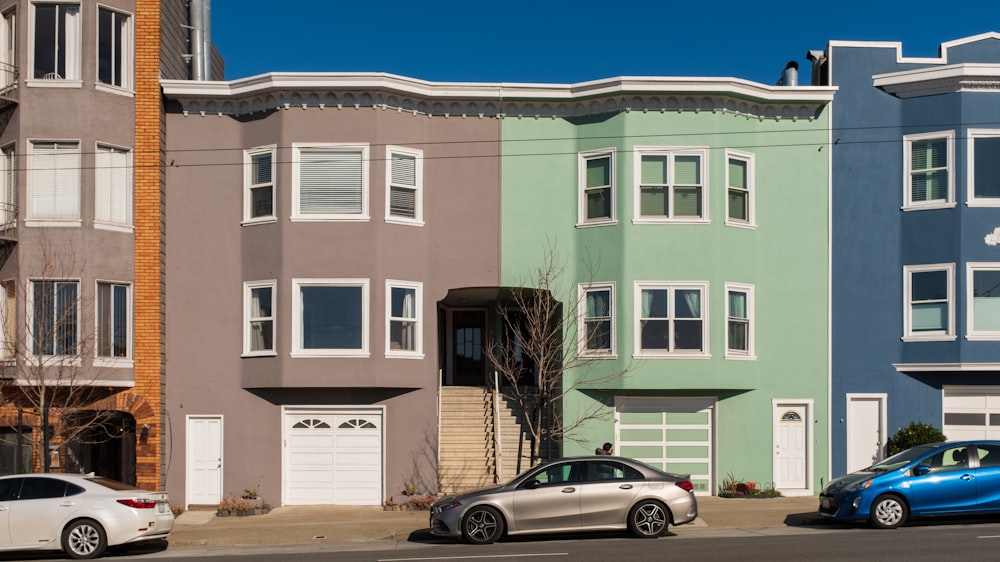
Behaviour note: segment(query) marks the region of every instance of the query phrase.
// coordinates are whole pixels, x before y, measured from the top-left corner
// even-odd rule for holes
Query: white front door
[[[222,463],[223,459],[222,436],[222,416],[187,416],[187,480],[187,505],[216,505],[222,500]]]
[[[807,428],[808,408],[803,404],[795,404],[775,403],[774,408],[774,465],[775,487],[780,490],[805,490],[808,486]]]
[[[885,415],[885,395],[848,395],[847,414],[847,459],[846,472],[851,473],[870,466],[882,458],[882,452],[885,441],[884,435]]]

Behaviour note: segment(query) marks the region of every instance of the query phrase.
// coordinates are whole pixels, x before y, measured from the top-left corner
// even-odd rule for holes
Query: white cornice
[[[865,48],[883,48],[895,50],[897,63],[934,64],[948,64],[949,49],[989,39],[1000,39],[1000,32],[988,32],[966,37],[942,43],[939,47],[939,57],[905,57],[902,53],[903,46],[901,42],[863,41],[855,41],[833,40],[828,43],[828,47]]]
[[[965,63],[952,65],[929,67],[877,75],[873,76],[873,85],[897,97],[906,98],[964,91],[1000,91],[1000,64]]]
[[[996,372],[1000,371],[1000,363],[901,363],[892,365],[899,372],[934,372],[947,371],[958,372]]]
[[[769,86],[735,78],[622,77],[570,84],[431,82],[384,73],[270,73],[232,81],[197,81],[161,80],[164,96],[180,103],[186,113],[238,115],[281,109],[316,107],[333,109],[371,107],[431,116],[478,116],[501,117],[508,115],[547,117],[626,111],[727,111],[765,118],[810,118],[833,98],[836,87],[793,87]]]

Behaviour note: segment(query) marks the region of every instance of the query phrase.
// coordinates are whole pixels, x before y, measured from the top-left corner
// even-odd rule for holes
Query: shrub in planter
[[[934,426],[928,424],[911,421],[908,427],[902,428],[891,438],[887,441],[887,449],[888,455],[892,455],[918,445],[933,443],[942,442],[947,440],[946,436]]]

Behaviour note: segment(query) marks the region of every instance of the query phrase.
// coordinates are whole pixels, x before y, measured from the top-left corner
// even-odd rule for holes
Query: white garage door
[[[286,409],[283,419],[285,451],[283,464],[284,480],[283,502],[287,505],[328,504],[345,505],[378,505],[382,504],[383,461],[382,410],[362,410]]]
[[[944,418],[943,431],[948,440],[983,439],[1000,439],[1000,387],[944,387],[943,406]]]
[[[650,465],[672,473],[689,474],[697,494],[710,494],[713,489],[712,478],[712,433],[715,398],[660,398],[616,397],[616,437],[618,454],[641,461]]]

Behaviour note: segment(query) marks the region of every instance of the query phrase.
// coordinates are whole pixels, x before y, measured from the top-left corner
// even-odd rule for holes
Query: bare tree
[[[566,268],[551,240],[545,248],[541,264],[522,281],[498,307],[497,313],[502,327],[499,334],[487,336],[483,353],[502,380],[500,391],[503,396],[518,405],[523,413],[524,428],[531,438],[531,464],[541,461],[543,443],[548,445],[577,438],[576,432],[589,421],[607,419],[608,415],[600,405],[573,414],[572,419],[567,419],[562,408],[563,399],[573,393],[590,388],[600,388],[625,376],[634,369],[631,361],[625,366],[608,370],[608,362],[594,362],[583,350],[602,338],[610,338],[610,323],[587,323],[581,326],[580,297],[575,283],[561,283]],[[584,265],[591,281],[597,268],[595,260],[587,259]],[[574,376],[568,380],[565,374],[572,371]]]
[[[3,282],[0,289],[1,307],[0,327],[3,331],[2,361],[0,369],[0,423],[18,429],[7,441],[18,440],[18,447],[30,447],[36,465],[44,473],[55,467],[64,471],[81,469],[72,450],[82,444],[105,442],[120,436],[122,429],[120,417],[107,397],[114,391],[98,383],[99,368],[94,367],[95,347],[106,344],[105,339],[95,328],[96,315],[93,297],[83,298],[82,267],[78,266],[72,256],[53,250],[53,245],[43,238],[38,251],[20,263],[18,279]],[[63,464],[57,451],[62,451],[70,457]]]

